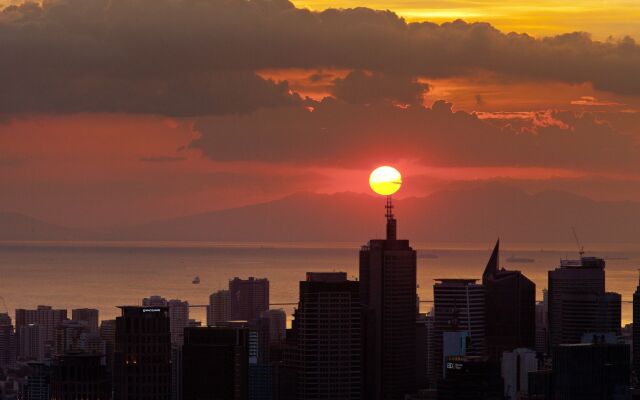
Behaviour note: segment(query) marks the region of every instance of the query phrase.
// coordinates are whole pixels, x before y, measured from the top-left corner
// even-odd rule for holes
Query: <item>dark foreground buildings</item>
[[[488,355],[494,360],[499,360],[504,351],[510,351],[516,348],[535,348],[535,284],[519,271],[511,271],[499,268],[499,239],[483,274],[482,283],[485,289],[486,319],[486,342]]]
[[[169,400],[171,395],[171,353],[170,330],[168,311],[167,307],[153,307],[121,306],[122,315],[116,318],[116,330],[114,360],[114,400]]]
[[[88,354],[69,354],[57,357],[52,366],[51,371],[51,377],[50,400],[106,400],[111,398],[111,390],[110,377],[107,373],[106,367],[102,364],[100,355]]]
[[[364,308],[364,378],[363,383],[365,390],[363,398],[370,400],[390,400],[403,399],[405,394],[414,392],[416,379],[415,367],[416,327],[416,253],[409,245],[409,240],[398,240],[396,234],[396,221],[393,214],[391,200],[387,200],[387,214],[386,239],[371,240],[361,249],[359,270],[360,280],[360,295]]]

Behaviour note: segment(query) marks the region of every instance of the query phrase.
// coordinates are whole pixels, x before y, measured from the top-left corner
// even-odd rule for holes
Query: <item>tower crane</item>
[[[573,235],[576,241],[578,248],[578,252],[581,258],[585,255],[584,246],[582,246],[579,240],[575,227],[570,228],[572,229]]]

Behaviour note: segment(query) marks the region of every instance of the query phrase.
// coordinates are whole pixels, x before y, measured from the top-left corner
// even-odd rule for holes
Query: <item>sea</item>
[[[269,279],[271,308],[283,308],[290,317],[298,298],[299,283],[308,271],[345,271],[352,280],[358,277],[358,252],[363,243],[221,243],[191,242],[0,242],[0,312],[9,312],[13,317],[15,308],[33,308],[39,305],[49,305],[55,308],[98,308],[102,319],[111,319],[119,315],[118,305],[140,305],[143,298],[153,295],[188,301],[191,306],[190,317],[206,323],[206,304],[211,293],[227,287],[228,280],[234,277],[256,277]],[[418,252],[417,287],[423,313],[432,307],[434,280],[440,278],[461,278],[480,279],[494,243],[411,243]],[[557,267],[561,259],[575,259],[579,257],[575,244],[502,244],[500,267],[519,270],[536,283],[537,299],[542,300],[542,289],[547,288],[547,272]],[[622,314],[623,324],[629,323],[632,317],[630,301],[638,283],[638,269],[640,265],[640,248],[628,245],[617,246],[590,244],[586,255],[602,257],[606,260],[606,290],[620,293],[623,299]],[[199,277],[200,284],[193,283],[195,277]]]

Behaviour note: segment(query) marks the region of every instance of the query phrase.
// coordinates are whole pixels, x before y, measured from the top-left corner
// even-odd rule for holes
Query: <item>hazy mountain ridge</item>
[[[490,241],[499,236],[514,242],[566,242],[571,240],[571,227],[575,226],[584,242],[611,242],[640,243],[640,203],[624,202],[600,202],[566,192],[550,191],[530,195],[518,189],[501,185],[489,185],[478,188],[463,190],[438,192],[424,198],[409,198],[395,201],[399,236],[416,241],[446,241],[457,242]],[[10,218],[11,214],[0,214],[0,240],[64,240],[71,239],[116,240],[215,241],[364,241],[370,238],[384,236],[384,200],[373,196],[352,193],[326,194],[299,193],[271,202],[159,221],[131,227],[114,228],[100,233],[80,231],[44,223],[25,216]]]

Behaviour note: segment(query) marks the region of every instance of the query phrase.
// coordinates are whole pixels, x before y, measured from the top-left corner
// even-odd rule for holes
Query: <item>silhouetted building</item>
[[[429,371],[428,373],[429,358],[430,340],[432,336],[433,320],[430,315],[420,314],[416,321],[416,344],[415,359],[416,381],[416,385],[418,389],[426,389],[429,385]]]
[[[100,355],[82,354],[70,354],[56,357],[51,369],[50,396],[50,400],[107,400],[111,398],[110,380],[107,374],[106,367],[102,364]]]
[[[349,400],[361,398],[361,356],[362,352],[361,311],[358,281],[347,281],[347,274],[342,271],[332,273],[307,273],[307,281],[300,281],[300,295],[298,308],[295,314],[295,328],[298,339],[297,343],[299,360],[298,369],[298,399],[303,400],[322,399]]]
[[[25,358],[32,358],[21,352],[38,347],[37,353],[39,354],[38,360],[51,356],[55,338],[55,328],[61,322],[67,319],[67,310],[61,309],[53,309],[49,306],[39,305],[36,310],[22,309],[16,309],[16,331],[19,351],[18,356]],[[23,327],[36,324],[38,327],[37,343],[25,343],[29,340],[35,340],[35,336],[32,332],[28,332],[29,336],[22,337]]]
[[[504,393],[506,400],[518,400],[529,393],[528,387],[529,373],[537,371],[539,362],[536,352],[528,348],[519,348],[506,352],[502,355],[501,365],[502,377],[504,381]]]
[[[218,326],[231,319],[230,314],[230,305],[229,290],[220,290],[211,294],[209,298],[209,305],[207,308],[207,326]]]
[[[570,344],[560,345],[553,348],[553,391],[555,400],[603,400],[613,399],[626,393],[630,384],[630,350],[627,344],[618,344],[594,343],[592,344]]]
[[[89,353],[103,356],[106,351],[104,342],[97,333],[91,332],[86,322],[80,321],[67,320],[60,323],[55,329],[55,342],[53,350],[53,354],[56,356],[72,353]]]
[[[488,357],[468,356],[450,356],[445,361],[445,377],[438,382],[437,400],[502,400],[504,397],[502,392],[503,388],[503,383],[500,373],[499,365],[494,362],[489,361]]]
[[[112,320],[103,320],[100,325],[99,332],[100,338],[104,341],[105,345],[105,358],[108,371],[112,371],[113,365],[113,360],[115,348],[116,326],[116,320],[114,319]]]
[[[7,368],[12,368],[16,366],[17,348],[17,342],[10,316],[6,313],[0,313],[0,370]]]
[[[548,272],[549,280],[549,312],[550,346],[555,346],[561,344],[579,343],[582,335],[591,332],[613,332],[620,335],[620,321],[621,299],[619,293],[605,293],[605,260],[593,257],[582,257],[581,260],[562,260],[560,267]]]
[[[284,342],[286,335],[286,312],[282,309],[272,309],[265,311],[261,314],[261,318],[265,318],[269,320],[269,340],[271,344],[278,344]]]
[[[168,303],[166,299],[158,295],[153,295],[147,298],[143,298],[142,303],[143,307],[167,307]]]
[[[549,350],[548,341],[549,341],[548,322],[548,290],[543,288],[543,299],[540,303],[536,304],[536,321],[535,344],[535,350],[541,353],[548,354]]]
[[[182,366],[183,373],[182,400],[243,400],[247,398],[248,378],[248,348],[249,330],[244,328],[208,327],[206,328],[189,328],[185,329]]]
[[[91,333],[98,333],[99,325],[99,311],[96,309],[83,308],[81,309],[72,309],[72,320],[79,322],[84,322]]]
[[[393,207],[389,197],[387,203],[386,239],[370,240],[360,251],[359,273],[360,279],[360,295],[364,308],[364,379],[362,383],[364,388],[364,398],[372,400],[388,400],[403,399],[405,394],[413,393],[416,388],[415,354],[416,338],[416,253],[410,246],[408,240],[397,240],[396,221],[392,212]]]
[[[189,304],[187,301],[183,301],[176,299],[168,300],[167,304],[169,312],[171,339],[172,345],[181,346],[183,343],[183,335],[184,330],[189,324]]]
[[[45,348],[42,330],[40,326],[36,324],[28,324],[16,328],[16,336],[19,337],[17,352],[20,360],[39,360],[41,361],[45,359]]]
[[[116,336],[114,358],[114,400],[169,400],[171,393],[171,357],[170,326],[167,307],[160,307],[121,306],[122,315],[116,318]]]
[[[262,312],[269,309],[269,282],[266,278],[258,279],[250,276],[248,280],[241,279],[237,277],[229,281],[230,317],[231,320],[243,320],[250,321],[259,318]]]
[[[485,289],[486,344],[489,357],[498,361],[504,351],[510,351],[516,348],[535,348],[535,284],[519,271],[510,271],[499,268],[499,239],[483,273],[482,282]]]
[[[461,343],[464,347],[464,353],[456,355],[482,356],[486,355],[485,328],[485,288],[474,279],[437,279],[434,288],[434,330],[433,343],[434,355],[431,381],[436,382],[442,377],[445,370],[444,358],[452,353],[445,350],[445,338],[449,338],[451,343],[460,341],[464,339],[466,343]]]
[[[632,338],[632,342],[633,348],[632,352],[633,360],[633,368],[636,375],[640,375],[640,281],[633,295],[633,315]]]
[[[50,400],[50,385],[51,369],[50,364],[47,360],[43,362],[29,362],[28,365],[28,374],[27,372],[25,383],[22,389],[22,399],[27,400]]]

